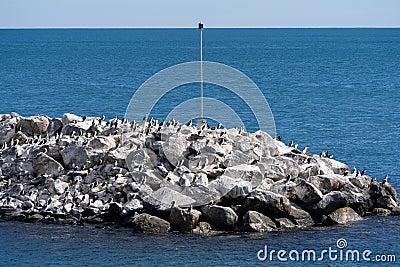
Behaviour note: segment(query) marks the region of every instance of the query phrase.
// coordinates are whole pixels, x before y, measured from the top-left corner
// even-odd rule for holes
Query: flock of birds
[[[354,166],[352,173],[356,177],[360,177],[365,175],[366,173],[366,168],[362,168],[364,169],[361,171],[359,170]],[[330,155],[327,149],[326,151],[319,152],[321,153],[318,155],[322,158],[326,158],[333,159],[333,155],[331,153]],[[291,140],[288,144],[288,146],[297,150],[298,150],[298,144],[294,144],[293,140]],[[381,183],[382,186],[388,183],[388,179],[389,175],[387,174],[386,174]],[[291,177],[289,173],[286,177],[286,182],[290,181]],[[307,152],[308,146],[306,146],[302,151],[303,155],[304,154]],[[282,136],[278,135],[277,140],[282,142]],[[349,173],[350,172],[346,171],[344,172],[344,176],[347,176]],[[375,181],[375,178],[373,178],[373,181]]]

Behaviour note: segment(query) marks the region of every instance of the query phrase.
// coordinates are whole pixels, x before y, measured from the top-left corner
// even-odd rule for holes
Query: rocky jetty
[[[212,231],[246,231],[265,232],[296,228],[340,224],[361,220],[364,215],[399,215],[396,190],[387,182],[379,182],[364,173],[350,171],[348,166],[333,159],[326,153],[316,155],[290,147],[261,131],[250,133],[237,129],[210,128],[206,124],[195,126],[183,124],[173,120],[160,122],[153,120],[138,123],[116,118],[106,121],[104,117],[82,117],[71,114],[64,114],[61,119],[38,115],[26,117],[14,113],[0,116],[0,215],[3,219],[36,222],[76,224],[118,225],[132,228],[139,232],[162,233],[170,231],[205,233]]]

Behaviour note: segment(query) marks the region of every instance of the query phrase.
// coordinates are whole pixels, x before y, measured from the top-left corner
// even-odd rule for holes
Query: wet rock
[[[169,219],[171,226],[171,230],[174,230],[182,232],[191,232],[195,229],[200,218],[201,212],[198,211],[194,209],[184,209],[177,207],[175,207],[171,209]]]
[[[199,222],[197,227],[193,230],[194,233],[201,234],[207,234],[211,232],[212,230],[212,229],[211,225],[207,222]]]
[[[231,208],[227,207],[219,206],[215,205],[211,206],[209,205],[205,205],[201,210],[202,213],[206,221],[210,223],[215,229],[221,230],[228,231],[232,230],[234,226],[238,219],[238,218],[235,212]]]
[[[120,203],[112,202],[114,203],[110,203],[108,210],[108,214],[112,217],[115,218],[121,215],[121,214],[123,210],[123,208],[121,204]]]
[[[344,207],[346,208],[342,208],[338,209],[327,216],[327,218],[324,223],[327,225],[341,224],[345,224],[362,220],[362,217],[356,213],[353,209],[349,207]]]
[[[144,233],[149,233],[153,234],[158,233],[165,233],[169,231],[170,229],[170,223],[158,217],[144,213],[137,216],[132,220],[132,224],[134,231]]]
[[[258,190],[254,190],[246,199],[244,203],[244,208],[247,210],[251,210],[260,212],[267,216],[274,217],[284,217],[290,214],[291,209],[291,205],[289,200],[284,196],[271,192]]]
[[[254,211],[248,211],[243,217],[244,231],[255,232],[268,232],[276,230],[276,224],[268,217],[258,212]]]
[[[398,206],[394,208],[391,210],[391,214],[389,215],[396,216],[400,216],[400,207],[398,204]]]
[[[374,208],[372,211],[372,215],[377,216],[386,216],[391,215],[391,210],[382,208]]]

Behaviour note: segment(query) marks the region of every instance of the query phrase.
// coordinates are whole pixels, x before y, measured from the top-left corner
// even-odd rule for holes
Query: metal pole
[[[200,35],[200,119],[203,119],[203,76],[202,59],[202,37],[203,25],[200,21],[199,25]]]

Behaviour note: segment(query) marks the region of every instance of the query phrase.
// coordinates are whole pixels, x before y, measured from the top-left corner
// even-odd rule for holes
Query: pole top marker
[[[199,30],[203,30],[204,27],[202,22],[199,22],[198,27]]]

